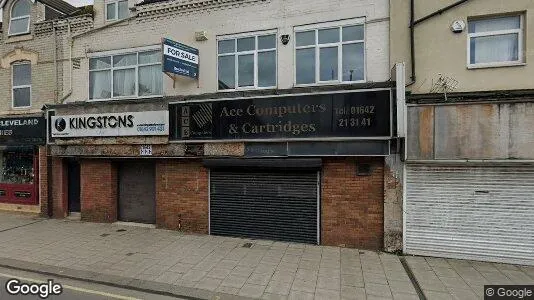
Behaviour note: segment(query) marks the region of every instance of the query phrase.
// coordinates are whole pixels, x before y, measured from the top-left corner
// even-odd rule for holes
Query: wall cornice
[[[236,7],[250,5],[266,3],[270,2],[272,0],[177,0],[173,1],[165,1],[139,6],[137,6],[137,17],[140,19],[158,17],[165,15],[200,13],[209,10],[216,10]]]

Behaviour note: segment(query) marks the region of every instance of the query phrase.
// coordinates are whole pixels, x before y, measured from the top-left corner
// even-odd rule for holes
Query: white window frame
[[[512,14],[510,15],[505,15],[485,17],[475,17],[468,19],[468,23],[472,21],[498,19],[496,18],[519,16],[520,18],[520,26],[518,29],[514,29],[491,31],[476,33],[469,33],[469,26],[467,26],[467,31],[468,35],[467,42],[467,68],[469,69],[486,68],[499,67],[516,66],[525,65],[524,54],[524,14]],[[505,35],[507,34],[518,34],[518,60],[516,61],[501,62],[479,63],[471,64],[471,38],[491,36]]]
[[[295,37],[293,54],[294,56],[294,65],[293,69],[294,75],[294,86],[298,87],[339,84],[346,84],[363,83],[367,81],[367,42],[366,37],[367,37],[365,17],[330,22],[318,23],[294,27],[293,36]],[[362,80],[348,81],[343,81],[342,46],[348,44],[363,44],[364,51],[363,58],[364,77]],[[315,48],[315,83],[297,84],[297,54],[297,50],[302,49],[310,49]],[[338,46],[338,80],[320,81],[320,49],[323,48]],[[363,40],[359,40],[343,42],[342,37],[342,27],[353,26],[357,26],[362,24],[364,33]],[[326,44],[319,44],[318,39],[318,31],[325,29],[332,29],[335,28],[339,28],[339,42]],[[296,41],[296,34],[302,32],[315,31],[315,45],[297,46]]]
[[[276,89],[278,86],[278,31],[274,29],[272,30],[268,30],[227,35],[217,36],[216,46],[217,50],[217,57],[216,61],[217,69],[217,91],[222,92],[226,92],[248,90],[253,90]],[[271,52],[275,50],[275,59],[276,63],[275,70],[275,83],[273,86],[263,87],[258,87],[258,53],[267,52]],[[234,63],[235,73],[234,75],[235,85],[233,89],[219,89],[219,58],[224,56],[234,56]],[[254,86],[239,87],[238,65],[238,59],[239,55],[246,55],[249,54],[254,54]],[[251,37],[255,37],[255,49],[253,50],[239,52],[237,49],[237,40],[243,38],[249,38]],[[264,49],[258,50],[258,36],[275,35],[275,48]],[[219,54],[219,41],[231,40],[234,39],[234,43],[235,51],[231,53],[225,53]]]
[[[117,21],[123,19],[119,19],[119,2],[123,2],[124,1],[128,3],[128,0],[108,0],[110,1],[105,1],[105,20],[108,22]],[[110,19],[108,19],[108,5],[114,3],[115,5],[114,18]]]
[[[26,34],[30,33],[31,12],[31,3],[27,0],[18,0],[12,3],[9,16],[9,21],[8,36],[14,36]],[[14,6],[20,1],[27,1],[27,2],[30,6],[30,14],[17,17],[12,17],[13,10]],[[26,31],[22,32],[15,33],[11,33],[11,27],[12,21],[20,20],[23,19],[28,19]]]
[[[163,65],[163,60],[159,63],[139,64],[139,53],[153,51],[161,50],[161,45],[153,45],[155,46],[150,46],[135,48],[124,50],[114,50],[88,54],[87,57],[89,58],[88,65],[88,71],[89,75],[93,71],[99,71],[110,70],[110,80],[111,98],[106,98],[90,99],[90,79],[88,82],[87,99],[92,102],[101,101],[128,99],[163,98],[165,85],[164,83],[163,72],[161,72],[162,80],[161,94],[159,95],[139,96],[139,67],[158,65]],[[135,74],[136,82],[134,95],[114,97],[113,94],[113,70],[131,69],[135,68]],[[113,67],[113,56],[132,54],[136,53],[137,59],[137,64],[129,66]],[[100,58],[103,57],[111,57],[111,66],[108,68],[90,70],[90,59],[96,58]]]
[[[12,101],[12,108],[15,109],[26,109],[31,107],[32,103],[32,95],[31,74],[32,67],[31,66],[31,62],[27,61],[18,61],[20,62],[15,62],[11,64],[11,81],[12,85],[11,89]],[[14,66],[16,66],[17,65],[30,65],[30,84],[28,85],[15,85],[14,82]],[[14,93],[15,89],[19,89],[20,88],[29,88],[30,90],[30,94],[29,98],[30,102],[28,106],[15,106],[15,97]]]

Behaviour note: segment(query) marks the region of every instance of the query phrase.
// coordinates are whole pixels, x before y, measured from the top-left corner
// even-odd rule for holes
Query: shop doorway
[[[69,213],[80,213],[81,208],[80,197],[80,166],[79,162],[71,160],[72,161],[68,161],[68,209]]]
[[[319,244],[319,215],[318,211],[319,199],[319,173],[314,170],[309,171],[287,170],[270,171],[266,170],[211,170],[210,175],[210,234],[225,236],[265,239],[314,244]]]
[[[156,219],[155,202],[155,168],[154,163],[141,161],[135,162],[121,162],[119,169],[119,188],[118,211],[118,220],[126,222],[134,222],[139,223],[154,224]]]

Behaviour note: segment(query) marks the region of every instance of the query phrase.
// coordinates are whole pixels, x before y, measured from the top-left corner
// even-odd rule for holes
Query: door
[[[275,171],[271,172],[235,171],[227,171],[211,170],[210,175],[210,233],[216,235],[266,239],[317,244],[318,240],[318,171]]]
[[[80,166],[79,162],[75,161],[68,161],[68,211],[77,213],[80,212],[81,207],[80,200]]]
[[[125,162],[120,165],[119,170],[119,204],[118,217],[120,221],[131,222],[146,223],[151,224],[155,223],[155,171],[154,164],[150,162]]]
[[[407,169],[406,202],[405,252],[409,254],[525,264],[534,265],[534,167],[528,166],[489,167],[485,166],[441,166],[409,165]]]

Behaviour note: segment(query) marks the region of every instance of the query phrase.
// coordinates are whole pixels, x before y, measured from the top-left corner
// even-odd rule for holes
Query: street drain
[[[110,235],[110,234],[105,233],[100,235],[102,237],[106,237]]]
[[[131,256],[135,254],[136,253],[126,253],[126,256]]]
[[[251,243],[244,243],[242,247],[245,248],[252,248],[253,244]]]
[[[117,232],[124,232],[127,230],[125,229],[118,229]]]

